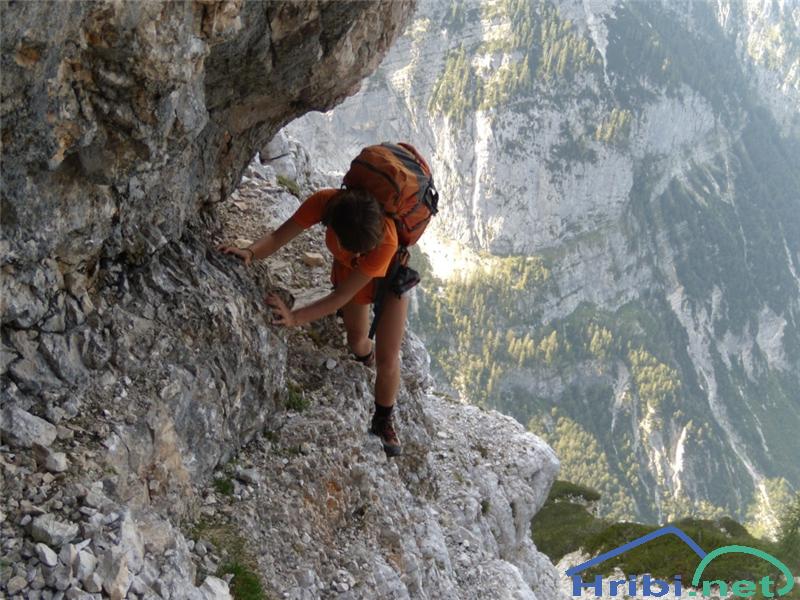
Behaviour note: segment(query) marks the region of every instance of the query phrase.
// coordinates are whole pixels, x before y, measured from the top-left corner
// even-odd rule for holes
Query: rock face
[[[364,437],[372,407],[369,371],[349,358],[338,322],[326,318],[308,333],[294,332],[288,339],[287,412],[276,415],[266,426],[267,432],[239,453],[237,466],[218,469],[217,479],[231,478],[235,503],[219,489],[203,491],[201,513],[218,523],[198,534],[212,539],[217,547],[226,544],[219,525],[242,532],[258,531],[253,560],[266,580],[293,598],[317,598],[340,592],[366,598],[379,594],[387,597],[476,598],[560,598],[557,575],[546,557],[537,552],[530,538],[530,520],[544,501],[559,464],[551,450],[509,418],[457,402],[437,392],[430,375],[428,353],[413,334],[408,335],[402,350],[403,384],[397,407],[405,455],[397,461],[387,461],[376,438]],[[292,160],[274,167],[254,162],[225,212],[225,228],[235,235],[250,238],[263,226],[274,227],[292,213],[299,201],[285,189],[280,200],[263,194],[277,175],[297,174],[302,196],[320,185],[337,185],[309,170],[306,153],[296,142],[281,135],[261,152],[265,157],[287,152]],[[318,236],[305,236],[269,261],[275,284],[292,292],[300,303],[327,293],[329,265],[307,264],[301,259],[311,253],[328,257]],[[208,552],[204,544],[194,551]]]
[[[421,242],[431,262],[429,277],[438,277],[421,300],[417,323],[437,364],[460,391],[545,432],[561,456],[565,476],[602,489],[605,514],[659,521],[680,514],[732,513],[769,534],[776,528],[764,507],[780,502],[782,492],[800,486],[793,430],[800,425],[800,277],[800,167],[798,9],[792,2],[705,2],[678,9],[671,2],[559,1],[422,3],[411,25],[361,92],[327,115],[309,115],[287,127],[292,136],[313,139],[312,158],[341,174],[349,156],[375,140],[409,139],[431,158],[442,199],[441,213]],[[451,320],[453,312],[479,318]]]
[[[7,406],[3,411],[0,426],[4,439],[16,446],[24,448],[30,448],[37,444],[48,446],[54,442],[57,436],[57,431],[55,426],[45,420],[30,414],[15,406]]]
[[[76,2],[59,6],[57,14],[48,3],[22,2],[3,5],[3,198],[4,262],[28,268],[46,257],[76,268],[122,254],[141,262],[156,249],[180,237],[189,221],[206,205],[226,198],[254,154],[284,124],[305,111],[327,109],[357,89],[361,78],[375,68],[413,7],[410,1],[384,3],[269,2],[228,0],[220,2]]]
[[[260,316],[261,295],[254,281],[243,282],[237,294],[230,295],[230,262],[209,251],[210,204],[226,198],[255,152],[287,121],[310,108],[328,108],[356,89],[361,78],[376,66],[413,7],[410,2],[353,4],[230,2],[79,2],[59,5],[56,15],[47,3],[15,3],[3,5],[3,185],[2,370],[4,405],[2,433],[19,446],[53,443],[56,428],[25,412],[36,405],[53,421],[90,411],[85,399],[105,397],[104,409],[121,420],[113,432],[103,430],[113,464],[150,479],[151,491],[182,486],[191,477],[202,477],[261,427],[283,383],[283,350]],[[127,444],[143,436],[146,444]]]

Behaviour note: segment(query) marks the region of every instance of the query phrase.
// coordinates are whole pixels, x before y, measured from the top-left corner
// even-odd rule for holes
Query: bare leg
[[[405,324],[409,298],[405,295],[400,298],[391,293],[387,293],[384,302],[383,311],[379,320],[376,333],[376,375],[375,394],[376,404],[387,407],[393,406],[400,382],[400,362],[399,353],[405,329]]]
[[[368,338],[369,328],[369,305],[357,304],[351,300],[341,309],[345,328],[347,333],[347,338],[348,344],[352,352],[360,356],[366,355],[371,351],[372,343]]]

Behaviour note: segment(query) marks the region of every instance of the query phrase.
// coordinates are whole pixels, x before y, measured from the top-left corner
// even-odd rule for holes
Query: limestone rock
[[[65,452],[56,452],[47,447],[34,442],[33,447],[34,455],[38,464],[50,473],[60,473],[66,471],[69,465]]]
[[[37,556],[42,564],[49,567],[53,567],[57,565],[58,561],[58,556],[50,547],[43,543],[37,543],[36,548]]]
[[[15,406],[9,406],[4,408],[0,414],[0,431],[3,435],[3,439],[15,446],[23,448],[31,448],[35,442],[43,446],[49,446],[55,441],[57,434],[56,427],[46,421]]]
[[[18,575],[11,578],[7,583],[6,588],[9,594],[15,594],[27,588],[27,580],[23,577]]]
[[[262,478],[256,469],[250,468],[240,468],[242,467],[236,469],[236,477],[242,481],[246,483],[257,485],[261,482]]]
[[[31,527],[31,534],[34,540],[44,543],[52,547],[59,547],[75,538],[78,532],[78,525],[76,524],[62,521],[52,514],[48,513],[37,517],[33,519]]]
[[[312,267],[321,267],[325,265],[326,261],[324,257],[319,253],[307,252],[302,254],[302,259],[305,264]]]
[[[60,562],[69,570],[70,574],[74,574],[77,560],[78,552],[75,545],[68,543],[61,547],[58,557]]]
[[[97,564],[97,560],[93,553],[87,550],[81,550],[78,554],[75,566],[75,576],[78,580],[82,581],[89,577],[94,571]]]
[[[48,3],[10,3],[1,33],[7,98],[1,115],[8,126],[3,148],[5,192],[4,233],[9,245],[3,256],[14,256],[29,264],[53,253],[72,266],[104,252],[142,257],[183,234],[186,221],[211,199],[224,200],[257,150],[268,142],[284,122],[311,109],[324,110],[354,91],[364,75],[375,68],[413,10],[413,1],[338,4],[312,1],[299,5],[238,0],[221,3],[81,3],[65,5],[55,14]],[[26,98],[43,98],[42,104],[27,102]],[[67,213],[52,209],[69,205]]]
[[[113,549],[107,551],[101,556],[100,563],[95,573],[91,577],[99,576],[102,583],[102,588],[109,596],[113,600],[122,600],[126,595],[131,584],[131,575],[128,568],[127,555],[119,550]]]
[[[118,551],[126,556],[126,567],[134,574],[138,573],[141,569],[143,565],[144,553],[144,545],[142,537],[130,512],[128,511],[123,516],[120,523]]]
[[[82,580],[83,585],[86,590],[92,593],[97,593],[103,591],[103,581],[100,575],[95,572],[90,575],[86,578]]]
[[[216,577],[209,576],[204,581],[200,588],[200,592],[202,593],[205,600],[232,600],[228,584],[224,581]]]

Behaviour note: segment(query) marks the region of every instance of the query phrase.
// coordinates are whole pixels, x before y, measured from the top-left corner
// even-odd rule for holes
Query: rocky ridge
[[[428,353],[413,334],[408,334],[402,349],[403,383],[398,402],[399,427],[405,454],[398,460],[387,460],[377,440],[365,434],[372,407],[372,371],[349,359],[339,319],[328,317],[307,331],[292,332],[288,339],[287,385],[294,397],[288,404],[294,407],[270,421],[262,438],[245,448],[231,474],[242,482],[235,485],[234,496],[241,495],[243,500],[216,512],[220,494],[200,510],[213,518],[224,517],[244,531],[263,531],[256,554],[259,568],[267,581],[281,582],[289,597],[312,598],[338,593],[356,597],[380,596],[403,598],[557,597],[557,577],[548,560],[536,551],[530,539],[530,520],[544,501],[558,467],[551,450],[507,417],[485,412],[437,393],[430,375]],[[297,207],[297,200],[284,194],[281,202],[265,196],[260,174],[274,182],[273,169],[256,162],[233,197],[224,228],[245,241],[278,224]],[[327,255],[320,235],[310,234],[266,263],[274,274],[273,284],[303,297],[302,302],[327,293],[329,266],[307,258]],[[298,159],[271,165],[278,175],[296,177],[302,196],[326,181],[309,167],[306,152],[293,140],[280,136],[261,152],[266,156],[291,155]]]

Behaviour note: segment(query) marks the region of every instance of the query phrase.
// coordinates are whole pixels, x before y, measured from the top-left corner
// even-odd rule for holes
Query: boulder
[[[50,423],[15,406],[8,406],[0,414],[0,432],[4,441],[13,446],[24,448],[31,448],[35,443],[45,447],[51,445],[57,437],[56,427]]]
[[[78,525],[74,523],[61,521],[56,518],[53,514],[48,513],[34,518],[31,527],[31,534],[34,540],[44,543],[52,547],[60,547],[64,544],[74,539],[78,533]]]

